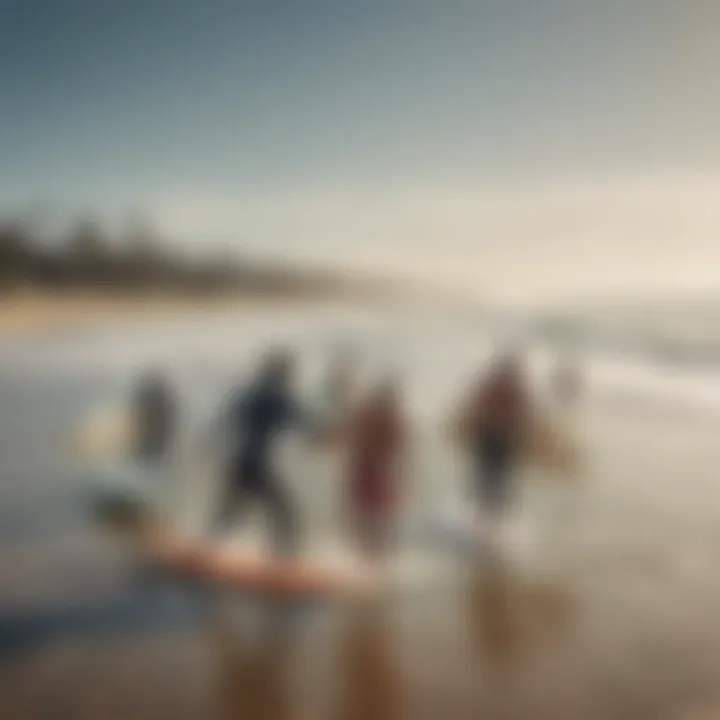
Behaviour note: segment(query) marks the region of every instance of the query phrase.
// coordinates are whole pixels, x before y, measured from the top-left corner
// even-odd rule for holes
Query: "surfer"
[[[162,373],[151,370],[141,377],[133,395],[132,404],[136,430],[135,458],[147,463],[159,463],[166,459],[175,433],[177,421],[177,412],[174,394]]]
[[[473,494],[479,502],[492,540],[497,539],[501,523],[511,501],[511,476],[519,459],[530,416],[529,393],[526,389],[523,368],[519,358],[513,354],[507,354],[494,362],[486,375],[470,391],[465,402],[453,419],[453,434],[470,453],[474,473]]]
[[[282,554],[291,554],[297,546],[298,525],[295,504],[272,463],[277,437],[292,425],[314,430],[315,426],[294,398],[291,388],[295,364],[292,354],[281,349],[267,354],[262,363],[258,376],[250,386],[239,391],[230,403],[228,419],[232,433],[239,440],[230,459],[224,497],[217,522],[217,528],[223,530],[235,515],[245,509],[249,500],[265,504],[272,517],[277,551]]]
[[[399,466],[407,436],[406,420],[402,406],[397,381],[393,378],[385,378],[357,408],[348,419],[344,436],[349,472],[349,506],[352,526],[361,551],[368,556],[375,557],[385,552],[392,538],[397,504]]]

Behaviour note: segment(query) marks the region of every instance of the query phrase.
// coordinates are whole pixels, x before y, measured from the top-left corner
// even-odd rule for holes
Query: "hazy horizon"
[[[549,0],[496,3],[460,1],[280,2],[177,2],[127,0],[117,4],[72,0],[0,1],[0,84],[5,102],[0,124],[0,210],[45,203],[64,212],[90,209],[110,218],[140,209],[166,235],[191,244],[209,243],[299,261],[423,278],[471,296],[521,300],[678,292],[719,287],[717,237],[720,233],[720,97],[718,93],[720,7],[715,2]]]

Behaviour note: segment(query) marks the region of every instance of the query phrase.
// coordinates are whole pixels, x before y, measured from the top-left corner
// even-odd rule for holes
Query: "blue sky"
[[[532,227],[539,221],[531,213],[550,193],[554,199],[553,227],[578,214],[578,186],[596,216],[634,205],[644,214],[666,204],[665,196],[683,196],[677,218],[712,212],[698,199],[713,195],[720,156],[720,96],[718,92],[720,8],[714,0],[502,0],[354,0],[232,2],[223,0],[0,0],[0,206],[49,201],[65,209],[90,207],[109,214],[142,208],[170,235],[195,242],[221,240],[239,247],[344,263],[412,267],[421,273],[442,258],[447,272],[464,270],[463,251],[497,259],[497,268],[516,265],[531,248],[518,241],[505,260],[497,237],[509,236],[520,212]],[[556,236],[549,226],[528,242],[536,247]],[[577,234],[565,230],[567,253],[578,246]],[[602,240],[626,251],[627,241]]]

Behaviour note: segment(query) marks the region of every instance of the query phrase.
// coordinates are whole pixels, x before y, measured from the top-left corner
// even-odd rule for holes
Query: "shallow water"
[[[461,384],[491,346],[481,328],[447,318],[383,317],[369,312],[281,313],[261,318],[244,316],[120,326],[16,341],[0,349],[0,691],[4,718],[139,718],[437,718],[669,718],[720,699],[720,627],[714,620],[720,600],[717,467],[720,456],[713,408],[657,405],[648,386],[630,402],[593,388],[581,421],[593,455],[589,474],[572,492],[531,483],[523,486],[521,516],[534,531],[531,552],[520,553],[509,566],[476,565],[441,547],[429,548],[410,532],[413,517],[463,489],[459,469],[435,430]],[[138,583],[128,558],[90,523],[76,499],[80,476],[66,446],[70,428],[90,407],[120,392],[143,359],[166,362],[195,421],[207,415],[265,340],[289,338],[303,348],[310,378],[326,347],[350,336],[368,363],[394,362],[404,367],[418,428],[405,541],[397,561],[396,582],[372,602],[333,607],[273,608],[236,596],[212,597]],[[339,492],[331,471],[300,446],[290,446],[286,458],[288,476],[314,531],[307,540],[329,554],[343,547],[336,510]],[[613,374],[595,372],[599,384]]]

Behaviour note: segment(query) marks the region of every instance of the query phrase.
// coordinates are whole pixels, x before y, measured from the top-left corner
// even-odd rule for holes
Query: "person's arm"
[[[232,428],[243,425],[245,413],[249,398],[249,394],[245,389],[234,391],[226,402],[222,404],[220,411],[211,418],[208,424],[206,431],[202,433],[201,446],[209,446],[217,442],[218,438],[222,437]]]
[[[306,404],[301,402],[296,397],[288,396],[284,402],[283,417],[285,424],[302,431],[314,439],[321,437],[324,429],[320,420],[315,413],[312,412]]]
[[[469,393],[462,399],[451,413],[446,428],[446,433],[451,442],[456,443],[463,443],[472,425],[475,421],[477,401],[473,397],[473,393]]]

